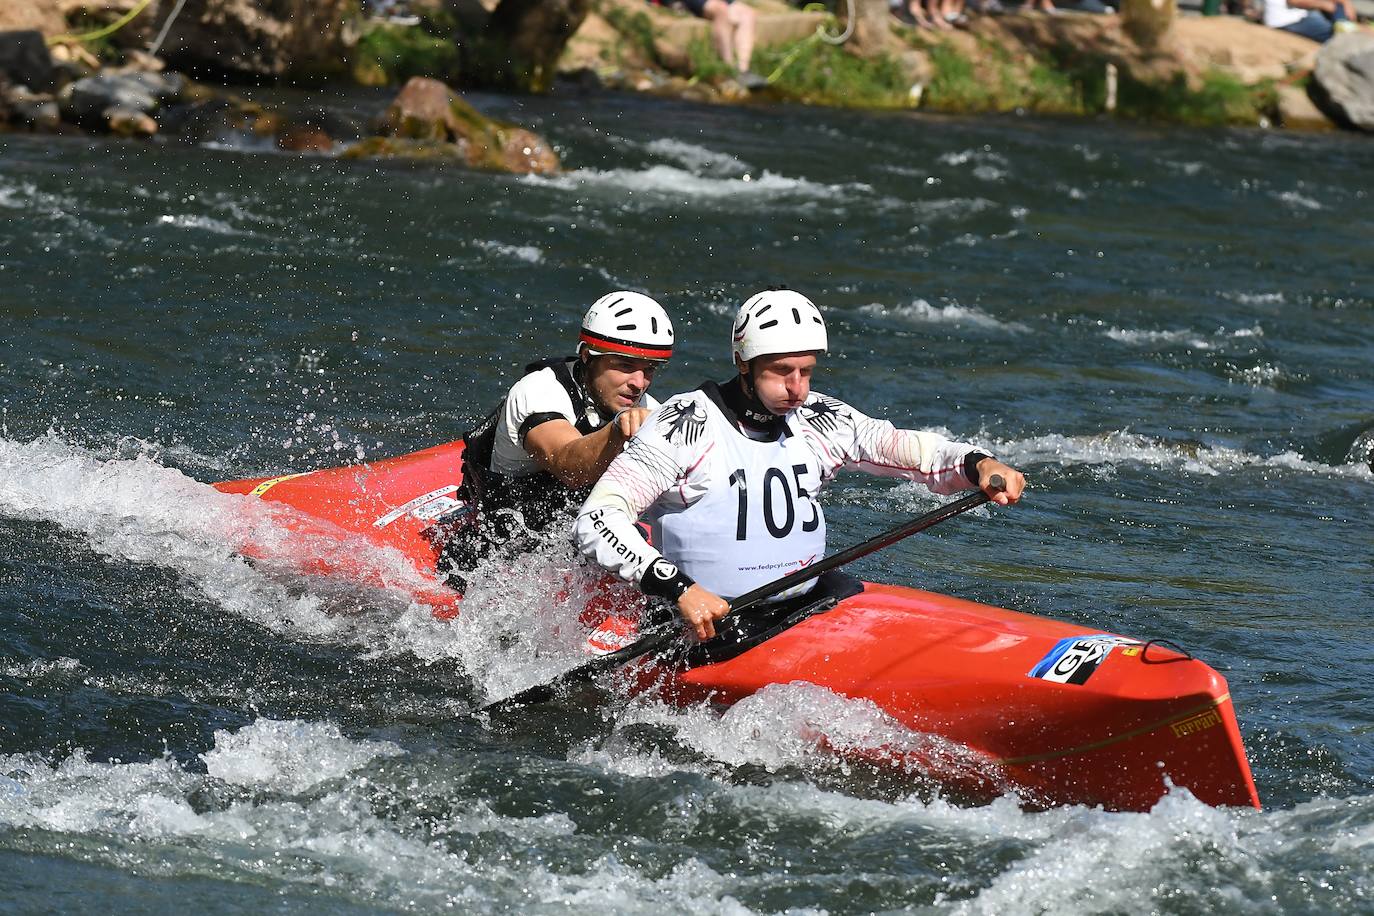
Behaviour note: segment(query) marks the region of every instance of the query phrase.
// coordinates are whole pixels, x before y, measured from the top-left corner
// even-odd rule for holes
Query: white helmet
[[[652,298],[632,291],[616,291],[599,298],[585,314],[579,339],[591,355],[620,354],[656,361],[667,361],[672,355],[674,332],[666,311]]]
[[[785,288],[760,292],[746,301],[738,311],[734,325],[732,350],[734,355],[746,363],[758,356],[771,354],[816,351],[825,352],[828,348],[828,337],[823,319],[817,306],[802,294]]]

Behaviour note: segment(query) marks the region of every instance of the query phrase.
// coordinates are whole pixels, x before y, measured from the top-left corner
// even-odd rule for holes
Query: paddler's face
[[[590,358],[587,363],[587,375],[592,394],[602,408],[612,414],[636,405],[641,397],[649,388],[660,364],[649,360],[610,354]]]
[[[750,374],[759,401],[771,412],[777,415],[783,415],[803,404],[810,393],[811,377],[818,360],[814,352],[768,355],[755,358],[747,367],[740,367],[742,372]]]

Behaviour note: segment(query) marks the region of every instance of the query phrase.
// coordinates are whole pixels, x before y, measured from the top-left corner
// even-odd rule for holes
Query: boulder
[[[329,134],[320,128],[307,125],[289,125],[277,134],[276,145],[280,150],[292,152],[330,153],[333,149],[333,141]]]
[[[1281,126],[1289,129],[1313,131],[1332,130],[1337,125],[1313,103],[1307,92],[1298,86],[1285,85],[1277,87],[1277,104]]]
[[[550,173],[559,170],[559,159],[548,142],[532,131],[484,117],[441,81],[415,76],[403,88],[382,116],[378,131],[384,138],[428,144],[448,144],[454,147],[450,158],[462,159],[471,167],[518,173]],[[426,146],[420,151],[405,143],[388,145],[364,142],[350,149],[350,155],[421,155],[432,159],[436,154],[435,147]]]
[[[146,112],[120,106],[112,106],[101,113],[106,123],[105,129],[110,133],[125,137],[151,137],[157,133],[157,124]]]
[[[57,0],[4,0],[0,5],[0,31],[19,30],[37,30],[45,35],[53,35],[64,30],[66,25],[61,6]]]
[[[1374,34],[1359,31],[1340,34],[1324,45],[1318,53],[1310,90],[1313,99],[1324,112],[1338,123],[1365,131],[1374,132]]]
[[[357,38],[350,25],[358,9],[357,0],[187,0],[158,52],[171,67],[189,72],[261,81],[273,81],[288,78],[309,80],[346,74],[348,53]]]
[[[37,92],[50,92],[56,89],[54,79],[54,64],[42,34],[36,30],[0,32],[0,75],[8,78],[11,82],[23,85]]]
[[[0,109],[8,109],[9,119],[33,130],[48,132],[56,131],[60,127],[61,121],[60,110],[53,96],[49,94],[32,93],[25,87],[21,85],[0,87]]]
[[[146,73],[99,74],[76,81],[65,88],[60,97],[63,114],[73,123],[91,130],[106,130],[143,135],[148,122],[128,117],[129,112],[141,114],[151,121],[151,114],[164,104],[179,99],[186,87],[186,80],[177,73]],[[112,119],[110,113],[113,109],[120,113],[117,119]]]

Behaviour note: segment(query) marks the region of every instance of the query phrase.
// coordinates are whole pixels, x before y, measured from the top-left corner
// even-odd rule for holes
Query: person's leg
[[[1333,25],[1324,15],[1316,11],[1310,11],[1304,19],[1281,29],[1321,43],[1328,41],[1333,36]]]
[[[736,67],[733,38],[734,26],[729,17],[730,4],[723,0],[707,0],[702,6],[701,16],[710,23],[716,48],[722,60],[730,67]]]
[[[743,72],[750,71],[756,33],[756,16],[753,8],[742,2],[729,3],[727,15],[734,26],[734,50],[738,69]]]

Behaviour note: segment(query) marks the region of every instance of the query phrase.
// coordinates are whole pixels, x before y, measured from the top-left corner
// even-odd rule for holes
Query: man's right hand
[[[677,600],[679,612],[683,619],[694,631],[699,641],[703,642],[716,636],[714,622],[726,616],[731,609],[726,601],[697,584],[692,584]]]

